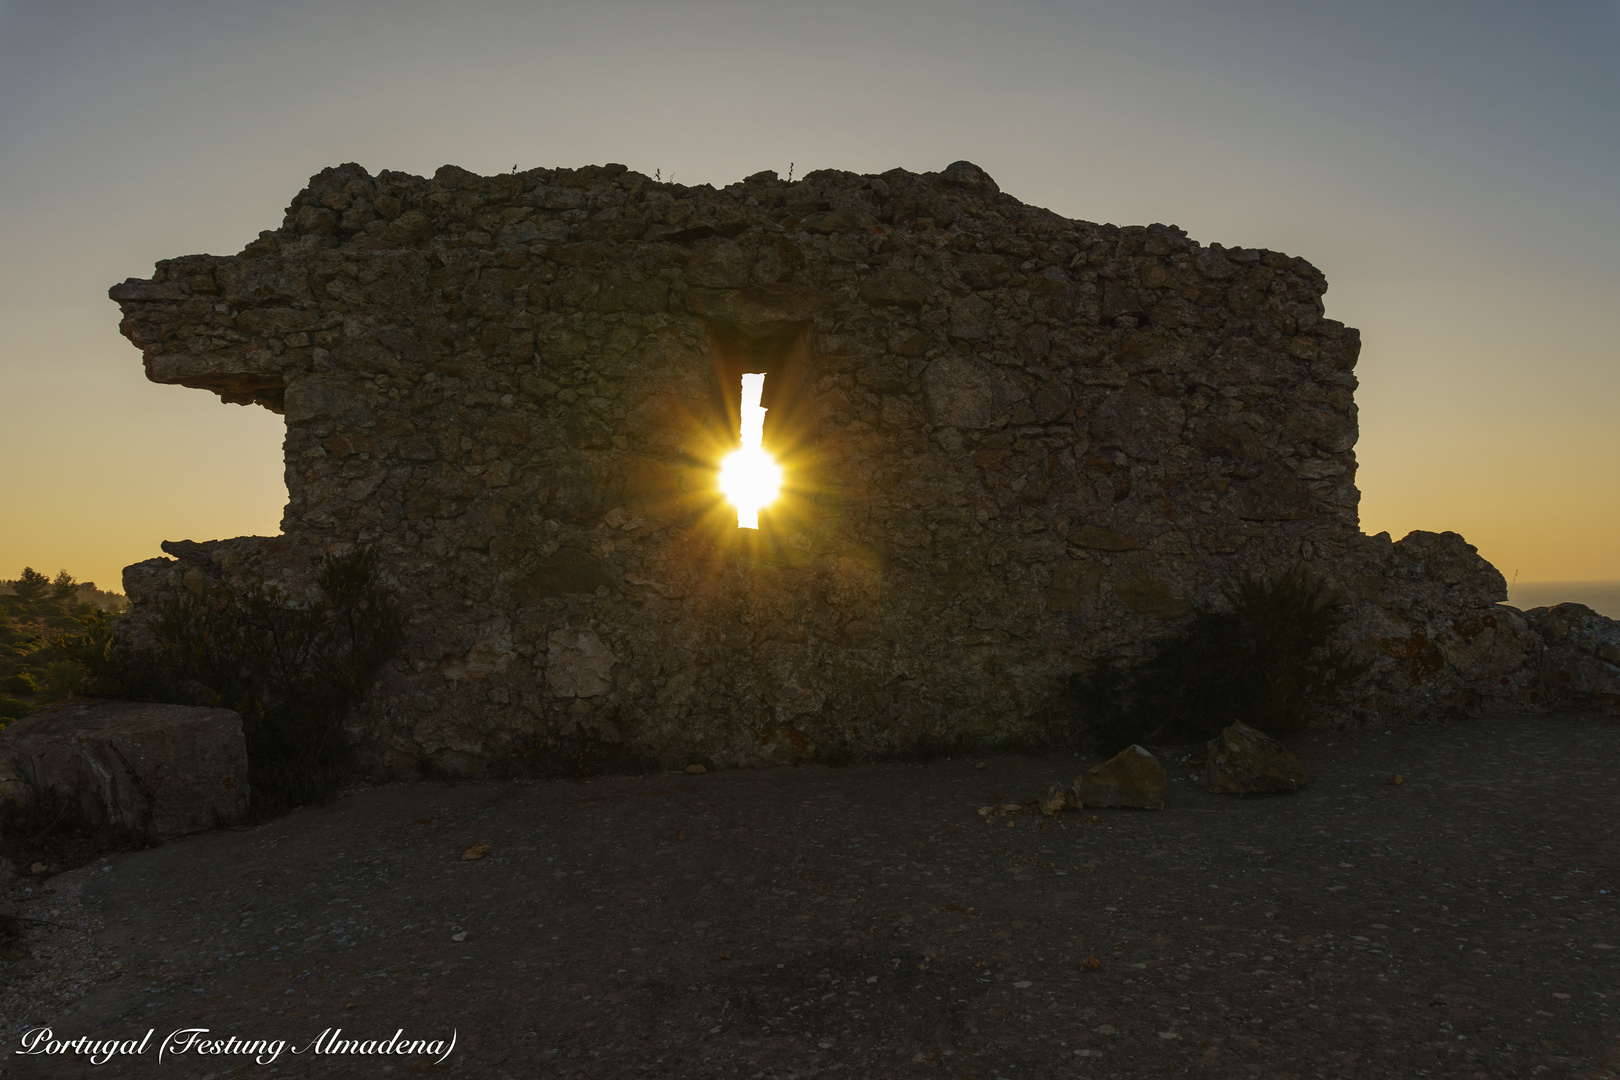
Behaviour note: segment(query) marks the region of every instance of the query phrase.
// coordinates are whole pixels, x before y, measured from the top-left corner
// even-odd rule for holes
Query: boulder
[[[33,805],[33,791],[28,781],[10,760],[0,754],[0,820],[10,819],[27,812]]]
[[[240,717],[230,710],[172,705],[107,701],[60,706],[17,721],[0,733],[0,786],[10,778],[21,779],[28,791],[3,791],[12,810],[25,808],[27,803],[68,801],[75,805],[81,827],[99,834],[149,841],[159,841],[245,820],[248,810],[248,771],[245,738]]]
[[[1294,755],[1278,741],[1253,728],[1239,722],[1231,725],[1207,744],[1207,757],[1202,778],[1203,785],[1208,791],[1241,794],[1292,791],[1304,786],[1307,779],[1304,767]]]
[[[1613,715],[1620,715],[1620,623],[1576,602],[1523,611],[1523,616],[1546,645],[1541,657],[1537,696],[1541,703],[1553,707],[1591,708]]]
[[[1166,784],[1165,770],[1156,757],[1142,746],[1134,744],[1112,758],[1080,775],[1074,782],[1073,789],[1076,799],[1086,807],[1137,807],[1147,809],[1163,809]]]

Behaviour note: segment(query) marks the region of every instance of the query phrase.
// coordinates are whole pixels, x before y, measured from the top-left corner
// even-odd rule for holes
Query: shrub
[[[30,672],[22,671],[0,680],[0,690],[17,697],[27,697],[38,693],[40,687]]]
[[[1302,732],[1320,710],[1337,700],[1348,685],[1371,668],[1371,661],[1356,659],[1348,649],[1331,643],[1344,618],[1322,582],[1298,567],[1276,578],[1246,576],[1227,597],[1231,611],[1198,610],[1182,632],[1160,642],[1152,658],[1134,665],[1107,661],[1070,680],[1069,692],[1075,709],[1102,751],[1111,753],[1132,743],[1155,739],[1188,741],[1208,739],[1236,720],[1274,735]]]
[[[226,707],[241,714],[247,741],[253,800],[264,811],[334,797],[353,760],[341,733],[341,720],[404,639],[403,615],[380,584],[375,551],[359,550],[344,556],[318,557],[314,562],[318,599],[306,605],[295,604],[277,587],[260,581],[219,585],[199,597],[188,593],[163,605],[154,624],[155,650],[135,650],[118,637],[106,612],[95,612],[84,620],[84,632],[63,646],[86,670],[86,690],[97,696]]]

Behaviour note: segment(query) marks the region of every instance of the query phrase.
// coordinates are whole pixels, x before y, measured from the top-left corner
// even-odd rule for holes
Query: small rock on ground
[[[1086,807],[1131,807],[1157,810],[1163,808],[1166,788],[1166,773],[1158,759],[1144,747],[1133,744],[1110,759],[1078,776],[1073,784],[1074,796]]]
[[[1229,726],[1216,738],[1209,741],[1202,780],[1207,791],[1236,794],[1251,794],[1294,791],[1306,786],[1307,776],[1303,764],[1281,742],[1239,721]]]

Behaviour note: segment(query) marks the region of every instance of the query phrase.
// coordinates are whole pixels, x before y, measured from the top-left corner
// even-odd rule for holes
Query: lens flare
[[[739,528],[758,528],[758,511],[772,503],[779,494],[782,477],[782,468],[760,447],[743,447],[730,455],[722,462],[719,481],[720,488],[737,510]]]
[[[772,503],[778,496],[782,480],[782,469],[762,447],[763,421],[767,410],[759,405],[763,389],[764,373],[744,373],[741,380],[741,401],[740,448],[721,462],[718,487],[737,510],[739,528],[758,528],[758,511]]]

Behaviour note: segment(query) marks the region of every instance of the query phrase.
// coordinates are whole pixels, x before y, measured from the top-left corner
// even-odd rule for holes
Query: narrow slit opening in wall
[[[713,322],[709,326],[715,375],[716,405],[725,425],[725,446],[747,450],[751,435],[758,438],[763,456],[727,458],[721,467],[721,488],[739,512],[739,528],[758,528],[777,501],[775,497],[761,500],[762,516],[755,517],[744,500],[734,497],[735,488],[763,484],[768,487],[772,467],[791,468],[792,459],[802,453],[809,440],[811,411],[807,390],[810,354],[810,325],[806,323],[775,324],[765,327],[745,327]],[[752,402],[744,401],[745,382],[759,393],[758,406],[764,410],[762,427]]]

